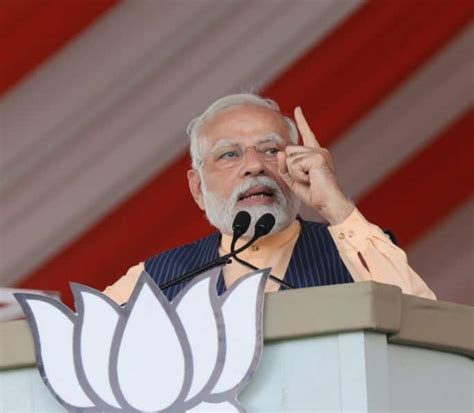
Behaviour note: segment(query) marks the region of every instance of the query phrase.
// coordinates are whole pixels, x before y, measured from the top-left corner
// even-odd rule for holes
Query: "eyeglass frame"
[[[276,162],[277,158],[277,153],[284,150],[284,148],[292,143],[284,139],[277,132],[272,132],[262,138],[254,144],[244,146],[231,138],[222,138],[217,141],[208,152],[199,162],[200,168],[214,153],[215,155],[215,163],[221,160],[225,160],[223,156],[232,152],[236,152],[235,149],[238,149],[238,158],[233,161],[226,159],[230,162],[227,166],[221,167],[223,169],[235,167],[241,163],[249,148],[253,148],[255,151],[265,162],[272,161]],[[265,158],[265,150],[277,150],[269,156]],[[269,147],[262,147],[262,145],[273,145]],[[215,154],[220,148],[222,150],[216,154]]]

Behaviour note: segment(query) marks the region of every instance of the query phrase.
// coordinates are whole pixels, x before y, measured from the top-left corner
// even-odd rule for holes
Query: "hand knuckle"
[[[315,154],[315,159],[319,162],[324,162],[325,160],[324,156],[320,153],[319,152]]]

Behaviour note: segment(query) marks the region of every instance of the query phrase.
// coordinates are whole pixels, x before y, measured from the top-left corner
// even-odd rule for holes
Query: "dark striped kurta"
[[[300,220],[302,227],[300,235],[296,243],[284,278],[289,284],[299,288],[354,282],[352,277],[341,259],[337,249],[327,228],[326,224],[317,223]],[[157,284],[161,285],[194,269],[204,265],[218,258],[219,247],[221,238],[220,233],[215,233],[207,237],[189,244],[159,254],[145,261],[145,268]],[[185,281],[163,291],[168,299],[172,300],[176,295],[189,281]],[[221,272],[217,285],[218,294],[222,294],[225,290],[225,283]]]

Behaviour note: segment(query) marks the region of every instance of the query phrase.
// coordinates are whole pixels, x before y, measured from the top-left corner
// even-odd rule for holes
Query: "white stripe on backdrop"
[[[474,228],[474,200],[471,199],[458,208],[411,247],[408,253],[413,268],[421,274],[426,275],[426,279],[430,286],[437,294],[439,299],[464,303],[474,305],[474,279],[473,275],[474,263],[474,244],[473,240]]]

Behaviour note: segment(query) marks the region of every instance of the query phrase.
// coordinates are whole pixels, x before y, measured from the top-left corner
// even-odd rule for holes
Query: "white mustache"
[[[262,176],[258,177],[250,178],[235,188],[231,195],[232,205],[236,205],[238,201],[245,192],[255,187],[264,186],[270,188],[273,192],[276,197],[279,204],[285,203],[286,199],[281,189],[277,183],[272,179],[266,176]]]

